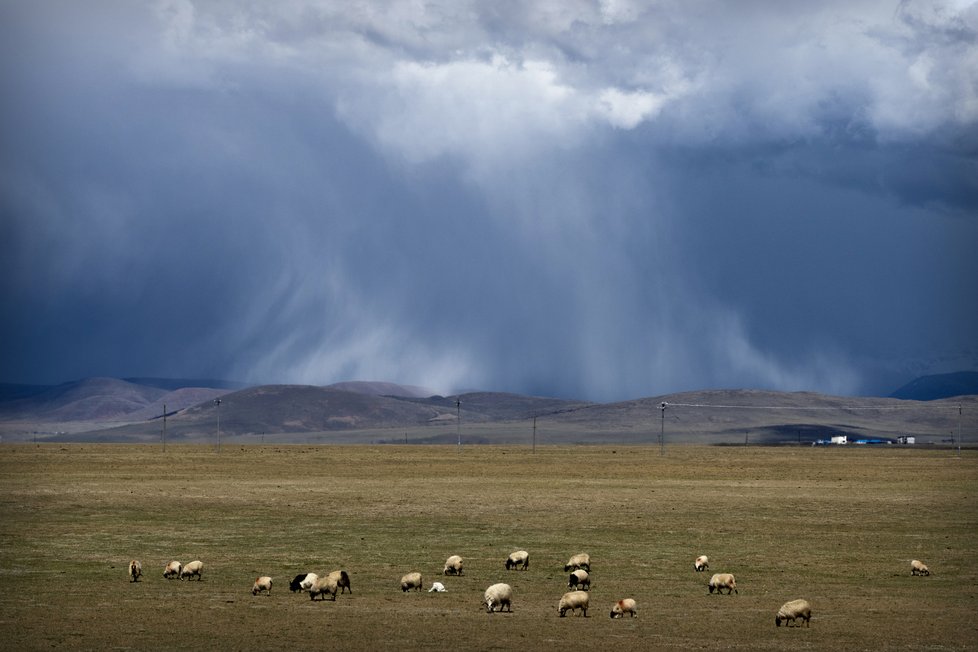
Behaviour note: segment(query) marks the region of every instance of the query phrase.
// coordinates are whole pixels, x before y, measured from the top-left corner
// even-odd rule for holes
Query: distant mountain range
[[[345,382],[328,386],[276,385],[236,388],[234,384],[210,381],[214,386],[198,386],[202,381],[94,378],[49,387],[0,384],[0,433],[6,442],[36,438],[61,441],[157,441],[165,436],[171,441],[209,441],[220,430],[222,436],[247,441],[264,441],[266,435],[275,441],[370,442],[453,442],[462,437],[463,424],[467,441],[501,443],[525,440],[529,429],[544,442],[589,443],[604,441],[653,442],[668,429],[672,441],[723,443],[808,442],[838,433],[859,437],[891,437],[910,433],[936,442],[978,430],[978,389],[974,385],[978,373],[964,372],[918,379],[887,398],[836,397],[804,392],[789,393],[748,390],[716,390],[684,393],[606,404],[493,392],[473,392],[448,397],[433,395],[424,388],[381,382]],[[937,395],[962,389],[969,393],[950,398]]]

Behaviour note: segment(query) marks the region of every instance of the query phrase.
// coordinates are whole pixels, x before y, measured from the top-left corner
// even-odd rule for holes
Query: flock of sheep
[[[567,592],[559,599],[558,615],[563,618],[568,611],[587,617],[590,595],[590,557],[586,552],[571,556],[563,570],[569,572]],[[344,570],[336,570],[323,577],[313,573],[300,573],[290,583],[291,592],[307,591],[312,600],[329,598],[335,601],[337,593],[352,592],[349,574]],[[508,583],[495,583],[485,590],[482,603],[488,613],[505,610],[512,612],[513,589]],[[811,604],[806,599],[797,599],[784,603],[775,616],[775,626],[802,621],[809,627],[812,611]],[[163,572],[163,578],[202,579],[203,562],[196,560],[183,565],[178,561],[167,562]],[[729,573],[715,573],[708,582],[708,593],[738,593],[734,576]],[[636,601],[631,598],[623,598],[612,604],[610,618],[621,618],[627,613],[631,617],[637,616]],[[400,579],[401,592],[423,591],[424,583],[421,572],[409,572]],[[527,570],[529,566],[529,553],[523,549],[510,554],[505,563],[506,570]],[[462,557],[454,554],[447,559],[443,569],[443,575],[464,575],[464,563]],[[252,589],[253,596],[263,592],[270,596],[272,585],[272,577],[261,576],[255,579]],[[142,566],[139,560],[131,560],[128,567],[130,582],[137,582],[142,574]],[[917,559],[911,561],[911,575],[930,576],[929,568]],[[710,561],[706,555],[695,557],[693,565],[696,572],[708,571]],[[444,592],[447,588],[440,582],[434,582],[428,592]]]

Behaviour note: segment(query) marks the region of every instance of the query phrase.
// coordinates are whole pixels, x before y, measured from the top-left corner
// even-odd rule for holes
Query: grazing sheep
[[[410,590],[423,591],[423,582],[422,575],[418,572],[412,572],[402,576],[400,584],[402,592],[407,592]]]
[[[708,584],[709,592],[711,595],[715,590],[719,595],[722,591],[726,587],[728,596],[732,592],[737,594],[736,582],[734,576],[729,573],[717,573],[719,574],[714,574]]]
[[[564,617],[568,609],[575,613],[577,609],[581,609],[581,615],[587,618],[587,611],[589,604],[589,593],[584,591],[571,591],[564,594],[559,602],[558,611],[560,617]]]
[[[709,561],[707,555],[699,555],[694,561],[694,570],[697,572],[701,572],[709,569]]]
[[[352,595],[352,590],[348,573],[344,570],[337,570],[330,573],[328,577],[334,579],[341,590],[341,594],[346,592],[347,589]]]
[[[527,551],[523,550],[519,550],[510,554],[505,563],[506,570],[516,569],[527,570],[529,562],[529,555]]]
[[[428,592],[448,592],[444,585],[440,582],[434,582]]]
[[[446,561],[443,572],[444,575],[456,575],[461,576],[463,573],[463,558],[457,555],[451,555]]]
[[[568,585],[568,589],[573,589],[578,588],[585,591],[589,590],[590,586],[590,580],[588,572],[582,569],[576,569],[569,576]]]
[[[262,591],[265,591],[269,596],[272,588],[272,578],[268,576],[262,576],[255,579],[251,594],[256,595]]]
[[[795,624],[796,618],[801,618],[805,623],[808,628],[811,615],[811,605],[806,599],[797,599],[786,603],[781,607],[776,616],[775,621],[776,626],[780,627],[782,620],[788,627],[788,620]]]
[[[575,555],[570,558],[564,568],[565,572],[577,569],[581,569],[590,572],[590,556],[586,553],[581,553]]]
[[[188,580],[196,575],[198,581],[202,580],[202,574],[203,562],[196,560],[185,565],[180,572],[180,579],[188,578]]]
[[[315,600],[317,595],[321,596],[324,601],[327,594],[331,596],[331,600],[335,601],[338,588],[337,582],[331,575],[323,578],[318,578],[315,582],[308,590],[311,600]]]
[[[637,616],[636,605],[636,601],[630,598],[626,598],[618,601],[611,609],[610,616],[612,619],[617,618],[622,618],[625,613],[629,613],[631,618]]]
[[[493,613],[498,606],[500,613],[504,608],[511,613],[512,588],[509,584],[503,583],[498,583],[492,585],[485,590],[483,603],[489,613]]]
[[[319,579],[319,576],[315,573],[308,573],[299,583],[300,590],[307,591],[311,589]]]
[[[132,582],[137,582],[142,573],[141,562],[137,560],[131,560],[129,563],[128,570],[131,583]]]
[[[178,561],[170,561],[165,567],[163,574],[163,578],[171,579],[175,577],[179,578],[181,573],[182,568],[182,564]]]
[[[290,583],[290,592],[298,592],[303,590],[303,587],[301,585],[302,581],[305,580],[309,573],[300,573],[293,578]]]
[[[911,561],[911,575],[918,575],[929,576],[930,574],[929,568],[924,563],[916,559]]]

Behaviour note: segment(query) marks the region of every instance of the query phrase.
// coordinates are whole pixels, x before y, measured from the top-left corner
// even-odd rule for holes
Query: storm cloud
[[[978,4],[971,2],[456,2],[452,3],[38,1],[0,6],[0,276],[2,381],[48,383],[94,375],[203,377],[318,384],[361,378],[421,385],[446,393],[472,387],[603,401],[699,388],[744,387],[854,394],[889,392],[916,375],[978,366]]]

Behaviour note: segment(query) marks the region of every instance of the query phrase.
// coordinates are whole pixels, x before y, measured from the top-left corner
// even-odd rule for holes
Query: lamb
[[[262,591],[265,591],[269,596],[272,588],[272,578],[268,576],[259,576],[255,581],[252,590],[253,596],[258,594]]]
[[[344,570],[337,570],[330,573],[328,576],[336,581],[337,585],[341,590],[341,594],[346,592],[347,589],[352,595],[352,590],[348,573]]]
[[[493,613],[498,605],[500,613],[505,606],[506,611],[512,612],[511,606],[512,596],[512,588],[509,584],[503,583],[498,583],[492,585],[485,590],[483,603],[486,607],[488,613]]]
[[[163,574],[163,578],[171,579],[175,577],[180,577],[181,572],[182,568],[182,564],[178,561],[170,561],[165,567]]]
[[[701,572],[709,569],[709,561],[707,555],[699,555],[694,561],[694,570],[697,572]]]
[[[785,603],[778,612],[775,618],[775,623],[779,628],[783,620],[788,627],[788,621],[795,623],[797,618],[803,619],[807,628],[811,617],[811,605],[806,599],[797,599]]]
[[[558,605],[558,612],[560,617],[564,617],[567,610],[574,611],[580,608],[582,616],[587,617],[587,611],[589,604],[589,593],[584,591],[571,591],[564,594],[561,598]]]
[[[300,581],[299,586],[300,590],[307,591],[311,589],[319,579],[318,575],[314,573],[309,573]]]
[[[523,550],[519,550],[510,554],[505,563],[506,570],[516,569],[527,570],[529,562],[529,555],[527,551]]]
[[[444,585],[440,582],[434,582],[428,592],[448,592]]]
[[[196,560],[185,565],[180,572],[180,579],[188,578],[188,580],[196,575],[198,581],[202,580],[202,574],[203,562]]]
[[[130,560],[128,569],[131,582],[137,582],[142,573],[141,562],[137,560]]]
[[[418,572],[412,572],[405,575],[401,578],[401,588],[402,592],[407,592],[410,590],[423,591],[423,582],[422,575]]]
[[[929,568],[922,562],[915,559],[911,561],[911,575],[918,575],[929,576],[930,574]]]
[[[631,598],[626,598],[620,600],[614,604],[609,615],[612,619],[617,618],[622,618],[625,613],[629,613],[631,618],[637,616],[636,605],[636,601]]]
[[[565,572],[576,569],[581,569],[590,572],[590,556],[586,553],[581,553],[575,555],[570,558],[564,568]]]
[[[738,593],[734,576],[729,573],[717,573],[719,574],[714,574],[708,584],[709,592],[711,595],[715,590],[719,595],[722,591],[726,587],[728,596],[731,592]]]
[[[308,589],[311,600],[315,600],[317,595],[321,596],[324,601],[327,594],[331,595],[331,599],[335,602],[338,589],[337,582],[331,575],[323,578],[318,578]]]
[[[463,573],[463,558],[457,555],[451,555],[446,561],[443,572],[444,575],[456,575],[461,576]]]
[[[585,591],[589,590],[590,586],[590,580],[588,572],[582,569],[576,569],[569,576],[568,585],[568,589],[572,589],[579,588]]]
[[[303,580],[305,580],[309,573],[300,573],[293,578],[290,582],[290,592],[298,592],[303,590],[301,584]]]

